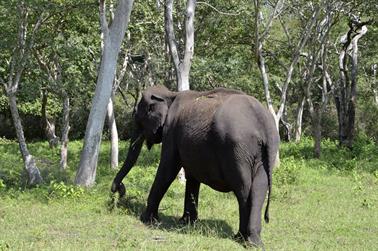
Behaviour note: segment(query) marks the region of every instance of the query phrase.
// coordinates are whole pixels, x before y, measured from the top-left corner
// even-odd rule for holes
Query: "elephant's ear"
[[[166,113],[166,100],[162,97],[156,94],[152,94],[151,97],[152,102],[149,106],[149,110],[151,122],[152,130],[153,134],[156,134],[157,130],[164,124]]]

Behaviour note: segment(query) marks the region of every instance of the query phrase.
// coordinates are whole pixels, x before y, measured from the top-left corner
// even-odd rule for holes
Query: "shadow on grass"
[[[227,222],[223,220],[209,219],[199,219],[196,223],[189,225],[179,223],[179,217],[171,216],[164,214],[161,209],[159,212],[159,222],[151,226],[158,229],[162,229],[167,231],[185,234],[195,234],[210,237],[215,237],[226,239],[232,239],[234,234],[231,226]],[[110,212],[116,207],[123,210],[127,210],[129,214],[138,219],[145,208],[145,204],[136,198],[135,197],[129,198],[121,198],[117,200],[116,198],[112,197],[112,199],[108,201],[107,205]]]

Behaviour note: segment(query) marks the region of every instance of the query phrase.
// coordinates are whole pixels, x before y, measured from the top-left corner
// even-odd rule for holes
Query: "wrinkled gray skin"
[[[200,183],[203,183],[218,191],[235,193],[239,206],[239,233],[235,236],[253,245],[263,245],[260,238],[261,226],[261,210],[268,190],[269,194],[265,214],[265,221],[269,221],[268,209],[270,196],[272,173],[279,146],[279,136],[273,118],[266,108],[254,98],[238,91],[221,88],[205,92],[186,91],[182,92],[171,92],[163,86],[153,86],[144,91],[135,113],[136,131],[133,136],[126,161],[114,179],[111,189],[113,193],[118,191],[122,196],[125,190],[122,181],[135,163],[145,140],[149,149],[155,144],[162,143],[161,158],[157,173],[148,198],[147,207],[141,217],[142,222],[150,223],[158,219],[158,208],[161,200],[182,166],[185,170],[186,183],[184,213],[181,221],[187,223],[197,221],[197,208]]]

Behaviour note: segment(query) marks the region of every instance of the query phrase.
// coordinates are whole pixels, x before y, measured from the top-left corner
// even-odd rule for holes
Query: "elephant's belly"
[[[205,182],[200,182],[203,183],[209,186],[213,189],[220,192],[229,192],[232,190],[223,182],[221,182],[213,180],[214,181],[209,182],[209,184]]]
[[[216,158],[214,154],[210,151],[204,147],[197,146],[196,148],[185,147],[185,154],[181,154],[182,165],[187,173],[189,175],[193,176],[196,180],[209,186],[215,190],[222,192],[229,192],[230,188],[229,187],[224,180],[220,167]]]
[[[207,170],[207,166],[198,165],[194,167],[193,168],[185,166],[185,171],[192,176],[199,182],[207,185],[213,189],[217,191],[224,192],[230,192],[231,190],[230,188],[223,179],[217,172],[210,173],[208,169]]]

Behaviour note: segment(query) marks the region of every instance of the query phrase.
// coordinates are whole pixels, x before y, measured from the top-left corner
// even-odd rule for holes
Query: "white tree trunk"
[[[302,132],[302,122],[304,107],[305,101],[305,97],[302,97],[299,103],[298,104],[296,120],[295,129],[295,142],[299,142],[301,140]]]
[[[372,68],[373,79],[372,80],[372,87],[374,95],[374,100],[376,105],[378,105],[378,96],[377,83],[376,79],[378,64],[373,64],[371,68]]]
[[[114,80],[118,56],[122,41],[126,32],[132,8],[133,0],[119,0],[116,9],[113,21],[109,28],[106,19],[104,1],[100,0],[100,19],[104,37],[104,47],[96,86],[95,95],[92,101],[92,106],[88,120],[86,130],[83,149],[81,155],[79,168],[76,176],[75,183],[84,186],[92,186],[95,182],[97,163],[106,111],[108,103],[112,93],[113,80]]]
[[[65,95],[63,103],[63,116],[62,127],[61,148],[61,155],[60,166],[62,170],[66,169],[67,167],[68,150],[69,134],[70,127],[69,123],[70,105],[70,100],[68,96],[69,95]]]
[[[26,143],[20,117],[18,111],[16,97],[13,93],[8,93],[8,99],[10,107],[11,113],[19,144],[20,151],[23,158],[25,171],[28,173],[29,180],[28,180],[30,185],[40,184],[43,180],[41,176],[40,172],[36,165],[34,158],[29,152]]]
[[[169,49],[172,59],[176,73],[177,89],[179,91],[185,91],[190,89],[189,77],[192,60],[194,52],[194,19],[196,3],[196,0],[187,0],[186,10],[185,27],[185,47],[184,56],[182,60],[179,57],[178,49],[176,45],[177,43],[175,37],[173,25],[173,0],[167,0],[165,6],[165,27],[166,37],[168,41]],[[181,169],[178,175],[178,180],[182,183],[186,182],[184,169]]]
[[[119,154],[118,141],[118,134],[113,105],[113,100],[114,99],[110,98],[108,103],[107,110],[107,118],[108,124],[111,140],[111,156],[110,154],[111,162],[111,168],[115,170],[118,166],[118,158]]]
[[[182,91],[189,90],[190,88],[189,80],[189,76],[191,65],[192,60],[194,52],[194,16],[195,12],[196,0],[188,0],[187,3],[186,15],[185,28],[185,47],[184,58],[180,65],[180,76],[178,79],[178,91]],[[186,182],[185,172],[183,168],[181,168],[178,175],[178,180],[182,183]]]
[[[189,75],[193,56],[194,52],[194,16],[195,12],[196,0],[187,0],[186,16],[185,27],[185,48],[184,57],[180,65],[181,83],[178,83],[178,91],[190,90],[189,81]]]
[[[176,73],[177,87],[178,91],[190,90],[189,77],[191,64],[194,52],[194,18],[195,12],[196,0],[187,0],[185,26],[185,48],[184,55],[182,59],[180,59],[179,54],[177,47],[177,43],[174,32],[173,23],[173,0],[167,0],[165,7],[165,26],[166,36],[168,41],[169,49],[172,59]]]

